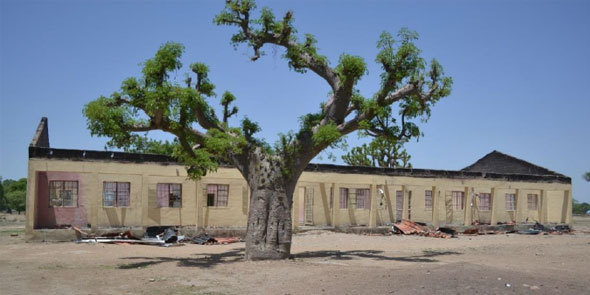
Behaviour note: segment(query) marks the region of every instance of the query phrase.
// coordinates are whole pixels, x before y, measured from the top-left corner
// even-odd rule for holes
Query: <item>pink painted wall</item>
[[[59,172],[49,172],[37,172],[37,177],[35,221],[35,228],[53,228],[71,225],[82,227],[86,227],[88,223],[87,212],[84,201],[84,185],[81,175],[77,173]],[[49,181],[58,181],[78,181],[78,190],[77,207],[49,207]]]

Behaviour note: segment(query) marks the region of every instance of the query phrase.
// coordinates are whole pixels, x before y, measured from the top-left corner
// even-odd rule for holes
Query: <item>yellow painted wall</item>
[[[572,185],[562,183],[516,182],[476,179],[455,179],[387,176],[379,175],[309,172],[303,172],[294,195],[294,226],[298,225],[299,198],[303,198],[304,194],[299,194],[299,189],[313,192],[313,225],[348,226],[368,225],[372,222],[378,226],[396,222],[396,190],[404,191],[404,216],[416,221],[433,223],[433,214],[440,224],[462,224],[469,221],[466,217],[483,222],[490,222],[492,211],[479,211],[476,196],[471,207],[470,196],[480,193],[493,193],[491,206],[495,206],[497,222],[522,221],[528,217],[530,221],[539,219],[542,210],[527,210],[527,194],[538,194],[541,201],[542,191],[546,192],[547,204],[547,222],[566,222],[568,195]],[[189,180],[183,166],[174,164],[148,163],[127,163],[103,161],[74,161],[31,158],[29,162],[29,175],[27,209],[27,232],[31,232],[34,225],[36,182],[36,171],[72,172],[80,174],[82,181],[79,194],[83,195],[88,211],[88,219],[93,228],[100,227],[168,225],[196,225],[200,227],[246,227],[249,188],[237,169],[222,168],[198,181]],[[130,206],[126,208],[107,208],[102,206],[102,190],[104,181],[130,182]],[[182,183],[182,208],[157,208],[156,187],[158,183]],[[206,184],[229,184],[228,207],[206,207]],[[374,216],[369,209],[357,209],[355,205],[355,189],[370,189]],[[464,210],[452,210],[451,191],[464,191]],[[518,193],[517,210],[508,212],[505,207],[505,197],[507,193]],[[341,187],[349,188],[349,209],[339,209],[339,191]],[[438,215],[435,209],[425,209],[425,191],[433,189],[434,208],[438,207]],[[330,193],[333,187],[333,207],[330,207]],[[410,197],[411,211],[406,210]],[[383,189],[381,194],[377,187]]]

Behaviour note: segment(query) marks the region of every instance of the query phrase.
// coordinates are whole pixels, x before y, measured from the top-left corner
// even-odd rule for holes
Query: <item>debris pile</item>
[[[178,235],[177,229],[170,227],[148,227],[145,233],[145,237],[141,238],[135,237],[131,231],[117,232],[108,233],[97,236],[94,234],[86,232],[74,226],[72,228],[76,233],[77,243],[106,243],[126,245],[133,244],[155,245],[164,247],[183,246],[185,242],[190,242],[201,245],[216,245],[233,243],[242,241],[241,239],[236,237],[224,238],[217,238],[211,237],[206,234],[202,234],[191,239],[185,238],[185,235]]]
[[[559,235],[565,233],[569,233],[571,232],[571,228],[567,225],[566,225],[547,226],[535,221],[535,225],[531,228],[527,230],[519,231],[518,234],[537,235],[557,234]]]
[[[394,233],[400,233],[406,235],[417,235],[429,237],[443,238],[447,239],[453,237],[453,232],[444,232],[439,228],[435,230],[432,230],[424,225],[420,225],[419,223],[413,222],[409,220],[402,220],[402,221],[393,225]]]

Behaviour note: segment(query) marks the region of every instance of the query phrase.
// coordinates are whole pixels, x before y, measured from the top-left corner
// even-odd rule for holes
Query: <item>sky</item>
[[[590,202],[590,183],[582,180],[582,174],[590,169],[590,92],[586,89],[590,76],[590,1],[392,1],[300,0],[296,1],[258,1],[259,7],[268,6],[279,16],[289,9],[294,12],[295,26],[300,34],[310,33],[316,36],[320,53],[328,57],[333,66],[343,52],[364,57],[368,65],[368,74],[358,84],[361,94],[370,97],[378,89],[380,69],[375,62],[377,37],[383,30],[395,33],[404,26],[416,31],[421,36],[417,43],[426,59],[436,58],[454,80],[452,93],[433,107],[431,119],[419,125],[425,136],[406,145],[414,168],[457,170],[466,167],[494,149],[572,177],[574,199]],[[317,111],[321,102],[327,99],[329,88],[325,81],[312,73],[301,74],[290,71],[279,48],[267,47],[265,56],[254,63],[250,61],[251,50],[242,46],[235,49],[228,42],[235,28],[214,26],[212,19],[222,9],[224,1],[60,1],[0,0],[0,175],[3,179],[26,177],[28,154],[27,148],[41,117],[48,116],[50,144],[56,148],[103,150],[107,139],[91,136],[82,113],[83,106],[90,101],[118,90],[123,79],[140,74],[140,64],[152,56],[163,42],[174,41],[186,45],[183,63],[204,62],[211,68],[210,76],[218,94],[228,90],[235,94],[240,112],[233,123],[237,124],[246,115],[259,123],[263,129],[260,135],[272,144],[280,133],[298,129],[298,116]],[[170,76],[181,81],[189,70],[185,67]],[[351,135],[347,138],[351,147],[367,140]],[[324,153],[316,162],[333,163]],[[171,139],[167,134],[154,132],[154,138]],[[343,164],[339,157],[335,164]],[[333,151],[338,156],[344,151]]]

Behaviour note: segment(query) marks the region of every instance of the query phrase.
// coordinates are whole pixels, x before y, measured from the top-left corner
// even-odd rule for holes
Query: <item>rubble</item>
[[[77,243],[109,243],[123,245],[141,244],[148,245],[156,245],[164,247],[183,246],[185,242],[190,242],[201,245],[216,245],[233,243],[243,241],[238,237],[218,238],[211,237],[206,234],[202,234],[191,239],[185,239],[185,235],[178,235],[178,231],[172,227],[148,227],[146,230],[145,237],[141,238],[137,238],[129,231],[107,233],[99,236],[82,230],[74,226],[72,228],[76,233]]]
[[[415,222],[408,220],[402,220],[402,221],[393,225],[394,232],[398,231],[405,235],[410,235],[414,234],[422,236],[430,237],[443,238],[449,238],[453,237],[453,234],[447,233],[440,230],[441,229],[432,230],[426,226],[421,225]]]
[[[551,234],[558,234],[569,233],[571,232],[571,228],[567,225],[546,226],[536,221],[532,228],[530,228],[527,230],[519,231],[518,234],[524,234],[533,235],[544,234],[542,235]]]

